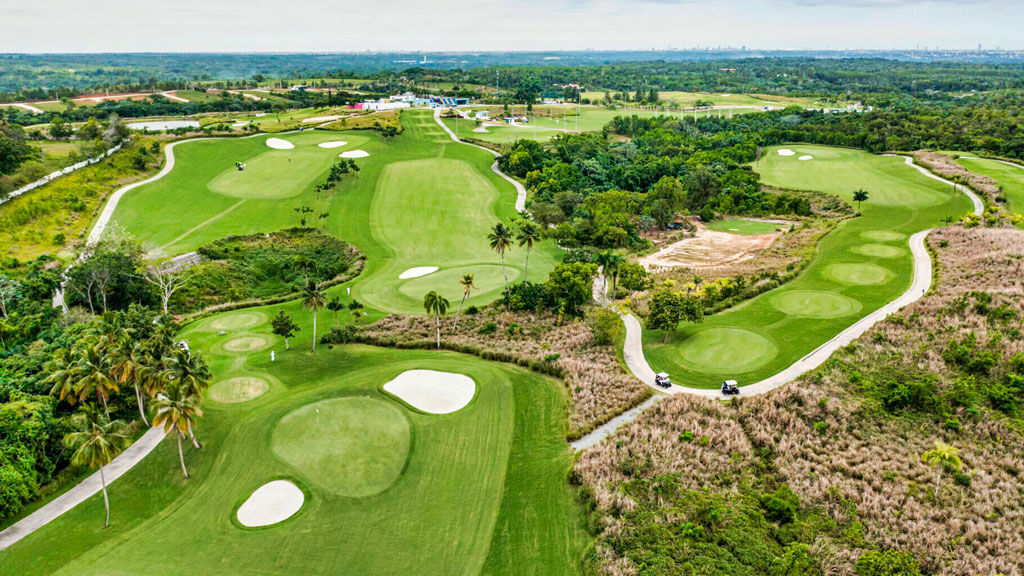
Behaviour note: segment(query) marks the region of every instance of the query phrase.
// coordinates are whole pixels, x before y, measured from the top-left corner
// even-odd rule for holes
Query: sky
[[[0,52],[294,52],[639,49],[744,46],[754,49],[911,49],[920,47],[958,49],[988,48],[1024,49],[1024,2],[1017,0],[537,0],[173,0],[161,2],[150,0],[0,0]]]

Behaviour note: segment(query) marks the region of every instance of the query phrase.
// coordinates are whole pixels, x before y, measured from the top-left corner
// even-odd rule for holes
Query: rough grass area
[[[1024,463],[1019,406],[1024,388],[1024,342],[1019,327],[1024,308],[1024,232],[1010,229],[939,229],[929,241],[939,257],[937,289],[841,351],[818,372],[765,396],[724,403],[676,395],[651,409],[609,441],[584,452],[574,471],[595,507],[595,524],[601,532],[598,548],[604,574],[642,574],[641,566],[662,566],[661,573],[771,574],[798,561],[812,573],[853,575],[856,560],[867,550],[895,548],[913,555],[923,574],[1020,574],[1019,558],[1024,557]],[[939,476],[921,457],[938,439],[960,449],[963,469],[944,469]]]
[[[999,187],[999,194],[995,197],[999,203],[1004,204],[1016,216],[1018,227],[1024,227],[1024,196],[1024,167],[1018,163],[1010,163],[984,158],[967,158],[961,157],[957,161],[972,172],[994,179]]]
[[[612,344],[597,345],[592,328],[582,321],[568,321],[561,323],[552,314],[518,313],[514,315],[487,309],[477,313],[460,315],[458,329],[452,332],[453,318],[445,317],[442,329],[442,346],[474,353],[484,357],[525,364],[543,372],[563,376],[569,397],[569,420],[567,434],[570,439],[578,438],[616,415],[641,402],[650,395],[650,389],[625,372],[619,362]],[[387,316],[365,330],[363,336],[367,341],[387,345],[429,347],[434,345],[435,325],[432,318],[408,316]]]
[[[382,130],[387,127],[391,127],[398,131],[401,131],[400,110],[389,110],[377,112],[367,113],[363,112],[351,113],[343,118],[317,127],[323,130]]]

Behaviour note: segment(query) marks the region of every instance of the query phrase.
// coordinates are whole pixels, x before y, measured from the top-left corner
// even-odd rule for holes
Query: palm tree
[[[445,314],[449,306],[449,301],[435,291],[431,291],[424,296],[424,307],[427,313],[435,315],[437,340],[437,348],[440,349],[440,316]]]
[[[208,387],[211,375],[208,367],[198,352],[194,354],[179,348],[163,359],[163,365],[162,378],[164,382],[172,383],[182,388],[185,394],[196,397],[198,402],[201,402],[203,390]],[[202,447],[195,436],[190,423],[187,431],[195,448],[198,449]]]
[[[868,200],[869,195],[867,191],[862,189],[859,189],[853,192],[853,200],[858,202],[858,212],[861,208],[861,202]]]
[[[111,395],[119,391],[118,381],[113,377],[111,361],[112,357],[109,349],[105,344],[106,338],[92,336],[82,339],[73,351],[75,364],[74,371],[76,377],[75,390],[78,396],[79,400],[83,400],[91,394],[95,395],[102,404],[107,415],[109,417],[108,401]]]
[[[99,469],[105,508],[104,528],[109,527],[110,508],[103,467],[109,464],[131,441],[126,433],[124,422],[119,420],[111,421],[93,406],[88,406],[76,416],[81,431],[68,434],[64,439],[65,446],[74,450],[71,461],[74,465]]]
[[[613,257],[614,253],[610,250],[606,250],[595,254],[595,262],[602,268],[602,293],[603,295],[606,291],[608,267]]]
[[[146,341],[139,341],[132,339],[130,331],[125,331],[117,340],[112,352],[112,372],[118,383],[122,385],[130,381],[134,389],[141,418],[148,428],[149,424],[145,411],[144,402],[140,385],[143,380],[150,375],[148,368],[153,360],[150,353],[151,348]]]
[[[497,223],[488,236],[489,243],[490,247],[501,255],[502,266],[506,287],[506,296],[509,292],[509,286],[507,274],[505,267],[504,254],[512,245],[512,231],[501,223]]]
[[[75,359],[68,348],[59,348],[55,354],[44,366],[44,371],[50,374],[43,382],[51,386],[50,394],[58,397],[58,401],[66,401],[73,406],[78,399],[76,389],[76,366]]]
[[[303,292],[302,299],[302,304],[305,309],[311,310],[313,318],[312,348],[311,352],[315,352],[316,339],[317,311],[325,307],[325,295],[319,288],[314,279],[309,279]]]
[[[947,468],[959,471],[962,467],[963,463],[959,456],[960,450],[952,445],[946,444],[940,441],[935,441],[935,448],[922,454],[922,460],[931,466],[936,467],[936,476],[934,493],[934,497],[937,502],[942,471]]]
[[[334,312],[335,322],[335,326],[339,325],[339,312],[345,309],[345,305],[338,297],[334,297],[327,302],[326,307],[330,311]]]
[[[182,386],[177,382],[170,382],[166,389],[156,397],[154,403],[155,413],[153,422],[154,426],[162,426],[167,433],[173,431],[177,432],[177,443],[181,468],[186,479],[189,475],[183,457],[182,440],[191,429],[197,417],[202,415],[199,395],[190,394],[186,386]]]
[[[625,262],[625,258],[620,254],[616,252],[612,252],[608,260],[605,265],[606,274],[611,274],[613,281],[612,299],[614,300],[616,296],[617,286],[617,281],[622,264]]]
[[[475,275],[471,273],[463,275],[459,282],[463,289],[464,294],[457,311],[452,331],[454,333],[457,327],[459,316],[466,300],[471,290],[476,288],[475,281]]]
[[[529,256],[535,243],[540,241],[541,237],[539,228],[533,222],[525,221],[521,226],[517,235],[517,239],[520,247],[525,246],[527,250],[524,271],[524,285],[527,281],[528,277],[528,268]]]

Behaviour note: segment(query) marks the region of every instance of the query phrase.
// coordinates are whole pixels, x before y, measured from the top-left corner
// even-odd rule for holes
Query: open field
[[[289,150],[273,150],[266,145],[267,136],[239,139],[200,140],[176,147],[176,168],[162,180],[133,191],[123,198],[112,220],[142,240],[149,249],[173,256],[227,235],[271,231],[300,224],[295,208],[310,206],[309,222],[357,247],[368,256],[367,268],[352,286],[353,295],[368,306],[387,312],[420,312],[424,293],[435,289],[454,303],[463,294],[457,280],[464,273],[475,273],[478,288],[467,302],[482,304],[496,299],[505,285],[498,255],[489,249],[486,236],[493,224],[514,217],[515,189],[489,169],[494,157],[485,151],[451,141],[433,121],[432,112],[416,110],[403,113],[404,133],[386,142],[372,131],[342,132],[307,131],[279,136],[296,146]],[[340,153],[360,149],[371,155],[358,161],[361,171],[345,179],[334,192],[317,196],[315,188]],[[556,261],[556,247],[547,242],[536,247],[530,257],[530,278],[543,279]],[[515,247],[506,256],[510,281],[523,276],[526,251]],[[440,267],[434,274],[401,280],[398,276],[411,267]],[[323,149],[317,144],[338,140],[348,142],[343,148]],[[238,172],[234,162],[245,162],[247,169]]]
[[[707,228],[718,231],[727,232],[745,235],[755,235],[770,234],[782,230],[788,229],[789,225],[771,222],[757,220],[735,219],[728,219],[711,222],[707,224]]]
[[[697,101],[710,101],[716,106],[768,106],[783,107],[791,105],[806,107],[813,105],[812,99],[774,95],[758,94],[733,94],[694,92],[670,91],[660,91],[659,96],[660,100],[673,106],[693,107]],[[582,94],[583,98],[588,98],[596,104],[604,100],[605,91],[589,91]]]
[[[220,575],[225,569],[252,574],[575,574],[585,540],[571,489],[564,480],[571,460],[564,439],[564,392],[559,382],[521,369],[451,353],[388,350],[359,346],[309,351],[310,315],[294,303],[215,316],[192,324],[182,335],[210,362],[216,384],[204,404],[205,414],[196,432],[205,447],[186,451],[191,478],[182,480],[175,442],[170,438],[110,488],[112,525],[102,530],[102,497],[97,495],[0,554],[0,574],[43,575],[119,574],[124,576],[169,573],[187,549],[189,575]],[[415,411],[380,388],[403,371],[429,369],[464,374],[476,381],[477,393],[469,405],[451,414],[437,415]],[[306,498],[298,513],[279,524],[257,529],[242,528],[234,518],[239,505],[258,487],[281,478],[296,483]],[[282,340],[269,332],[269,317],[284,308],[303,326],[287,353]],[[238,380],[263,383],[256,394],[222,403],[216,392],[224,381],[234,390]],[[231,352],[234,342],[258,336],[263,343],[258,351]],[[320,312],[320,328],[330,325],[333,313]],[[269,349],[277,350],[276,362],[270,362]]]
[[[957,161],[970,171],[993,178],[1001,187],[1007,201],[1007,206],[1010,211],[1020,214],[1024,214],[1024,167],[1013,165],[995,160],[982,158],[970,158],[960,157]]]
[[[868,189],[871,198],[863,205],[861,217],[845,221],[820,242],[817,253],[797,279],[695,325],[684,325],[663,344],[661,332],[644,331],[644,351],[655,371],[668,371],[679,385],[714,388],[725,378],[738,379],[741,385],[753,383],[790,365],[864,315],[890,301],[907,289],[912,277],[912,259],[905,243],[911,234],[937,224],[946,216],[957,217],[968,211],[971,203],[963,195],[955,195],[944,185],[923,176],[898,158],[875,156],[860,151],[803,145],[788,147],[796,153],[783,157],[772,147],[755,167],[766,184],[788,188],[820,190],[851,201],[854,188]],[[798,161],[800,155],[813,155],[813,161]]]

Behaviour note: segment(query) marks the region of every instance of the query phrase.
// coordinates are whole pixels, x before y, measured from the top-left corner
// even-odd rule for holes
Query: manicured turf
[[[788,225],[769,222],[747,220],[730,219],[710,222],[707,227],[713,230],[738,234],[751,235],[770,234],[782,229],[788,229]]]
[[[687,386],[715,387],[724,379],[737,379],[741,385],[751,384],[781,370],[812,351],[869,312],[893,300],[907,289],[912,279],[912,259],[905,240],[913,233],[937,225],[945,216],[961,216],[970,209],[970,203],[964,195],[954,195],[946,185],[926,178],[897,158],[870,155],[860,151],[817,146],[791,145],[795,156],[779,156],[776,148],[769,149],[755,167],[766,184],[790,188],[818,190],[839,195],[850,202],[853,190],[864,187],[871,197],[862,206],[862,216],[844,221],[820,242],[816,255],[797,279],[729,310],[705,319],[703,324],[683,326],[663,344],[661,332],[644,331],[644,352],[655,371],[668,371],[676,382]],[[814,155],[814,161],[798,161],[800,155]]]
[[[491,170],[493,155],[470,146],[454,143],[434,122],[431,111],[416,110],[403,113],[404,133],[386,142],[370,131],[332,132],[309,131],[278,136],[295,144],[292,150],[272,150],[265,145],[266,137],[206,140],[181,144],[175,148],[176,166],[166,178],[128,193],[119,204],[113,220],[152,248],[170,255],[185,252],[228,235],[272,231],[300,224],[295,208],[312,206],[311,220],[329,233],[354,244],[369,257],[363,274],[350,285],[354,297],[373,309],[391,312],[420,312],[424,293],[436,290],[453,302],[463,295],[457,280],[463,273],[477,273],[477,289],[467,302],[478,305],[496,299],[505,284],[498,255],[489,249],[486,234],[499,221],[509,222],[514,216],[515,189]],[[347,178],[334,193],[317,195],[315,188],[340,152],[365,149],[371,156],[357,161],[362,170]],[[549,241],[536,246],[530,257],[530,279],[540,282],[557,260],[557,248]],[[526,251],[516,246],[506,256],[510,281],[523,275]],[[416,266],[439,266],[439,272],[419,278],[398,280],[402,271]],[[349,142],[343,148],[323,149],[316,145],[333,139]],[[245,162],[245,171],[237,171],[235,162]]]
[[[265,379],[252,376],[242,376],[218,381],[210,387],[209,397],[216,401],[222,403],[230,403],[247,402],[265,393],[269,388],[269,384]]]
[[[1007,206],[1010,211],[1020,214],[1024,214],[1024,167],[1012,165],[989,159],[979,158],[961,158],[957,161],[970,171],[993,178],[1000,185],[1007,200]]]
[[[183,334],[193,348],[204,350],[217,380],[260,375],[275,378],[268,392],[247,402],[229,404],[207,401],[197,434],[205,446],[200,450],[185,448],[192,479],[182,480],[174,441],[168,440],[111,487],[112,526],[102,530],[103,501],[99,494],[0,554],[0,575],[93,575],[146,576],[174,571],[199,576],[229,573],[270,575],[385,574],[526,574],[576,575],[586,541],[574,495],[565,478],[572,459],[564,440],[564,392],[559,382],[519,368],[447,352],[387,350],[360,346],[321,348],[309,353],[310,316],[293,303],[262,310],[268,318],[285,308],[303,326],[288,352],[265,323],[247,329],[274,339],[275,363],[266,351],[251,355],[222,353],[222,343],[235,337],[213,329],[218,317],[199,322]],[[380,390],[383,384],[409,369],[428,369],[467,374],[480,385],[470,405],[450,415],[432,415],[410,410]],[[276,478],[294,481],[307,495],[300,512],[277,526],[245,530],[234,521],[234,511],[258,487]],[[320,326],[330,325],[332,313],[321,312]],[[250,312],[226,313],[225,318]]]

